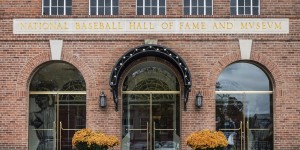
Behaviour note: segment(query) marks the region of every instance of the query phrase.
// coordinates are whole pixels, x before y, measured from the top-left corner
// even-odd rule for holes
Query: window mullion
[[[66,15],[66,0],[64,0],[64,7],[63,5],[64,9],[64,15]]]
[[[52,15],[51,11],[52,9],[52,0],[50,0],[49,9],[49,15]]]
[[[98,3],[99,5],[99,0],[96,0],[96,15],[99,15],[99,11],[98,10],[99,8]]]
[[[207,9],[206,1],[208,0],[204,0],[204,7],[203,5],[204,9],[204,15],[206,15],[206,7]]]
[[[156,3],[157,7],[157,15],[159,15],[159,1],[161,0],[157,0],[157,5]]]
[[[251,15],[253,15],[253,0],[251,0],[251,6],[250,7]]]
[[[147,0],[143,0],[143,15],[145,15],[145,1]]]
[[[238,6],[238,0],[236,0],[236,14],[239,15],[238,9],[239,7],[238,8],[239,4]]]
[[[113,0],[111,0],[111,14],[109,15],[113,15]]]
[[[190,10],[189,14],[192,15],[192,0],[190,0],[190,7],[189,12]]]

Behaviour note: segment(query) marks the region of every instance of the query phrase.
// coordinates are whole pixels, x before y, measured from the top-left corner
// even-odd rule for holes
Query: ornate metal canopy
[[[111,93],[112,92],[115,105],[115,110],[118,111],[118,84],[120,77],[125,69],[134,61],[143,57],[152,56],[161,58],[168,61],[169,62],[174,65],[174,66],[178,71],[181,75],[182,81],[184,81],[184,110],[186,111],[187,107],[186,106],[188,99],[189,93],[191,90],[191,86],[192,82],[191,79],[191,75],[187,66],[182,58],[170,49],[167,48],[159,45],[154,45],[150,44],[152,45],[144,45],[134,48],[130,50],[121,57],[117,62],[112,70],[110,78]]]

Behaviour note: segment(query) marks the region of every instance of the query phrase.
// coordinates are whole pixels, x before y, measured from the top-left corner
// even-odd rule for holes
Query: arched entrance
[[[73,66],[64,62],[51,62],[41,66],[34,75],[31,81],[30,86],[29,109],[29,127],[28,132],[29,138],[29,149],[32,150],[54,150],[52,149],[67,150],[72,149],[72,136],[74,135],[75,131],[86,127],[86,87],[85,82],[80,72]]]
[[[179,149],[180,137],[180,91],[179,84],[177,79],[168,67],[163,64],[157,62],[147,61],[133,67],[127,75],[123,85],[122,97],[123,101],[122,118],[123,116],[122,131],[122,149],[126,150],[141,149],[157,149],[166,148]]]
[[[118,96],[122,97],[122,150],[144,150],[151,150],[176,149],[180,149],[180,100],[183,99],[184,109],[186,111],[186,104],[188,101],[188,95],[190,91],[191,83],[191,78],[189,70],[181,57],[169,49],[158,45],[145,45],[133,49],[124,54],[119,60],[114,67],[110,79],[110,84],[116,105],[116,110],[118,110]],[[120,79],[122,75],[122,83],[119,83]],[[119,90],[122,94],[118,94]]]
[[[217,129],[224,132],[228,139],[229,145],[228,149],[245,150],[268,150],[273,149],[273,95],[272,84],[270,79],[263,69],[260,68],[256,65],[246,62],[237,62],[226,67],[219,77],[216,86],[216,123]]]

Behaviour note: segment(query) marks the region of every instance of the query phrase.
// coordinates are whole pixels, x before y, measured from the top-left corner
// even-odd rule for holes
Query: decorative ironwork
[[[149,44],[150,45],[145,45],[134,48],[130,50],[121,57],[117,62],[112,70],[111,77],[110,75],[110,80],[111,92],[112,92],[115,105],[115,110],[118,111],[118,84],[120,77],[127,66],[133,62],[133,61],[143,57],[152,56],[158,57],[168,61],[169,62],[174,65],[181,75],[182,79],[184,82],[184,108],[185,112],[187,109],[186,105],[188,101],[189,93],[191,90],[191,86],[192,82],[191,79],[191,75],[187,66],[182,58],[170,49],[159,45],[155,45]]]

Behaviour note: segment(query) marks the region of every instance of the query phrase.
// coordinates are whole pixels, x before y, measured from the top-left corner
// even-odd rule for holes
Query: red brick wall
[[[192,91],[189,96],[188,111],[182,111],[181,116],[182,120],[181,127],[182,149],[189,149],[184,143],[187,135],[193,131],[208,128],[215,129],[215,100],[214,89],[216,80],[224,68],[232,62],[240,60],[239,44],[238,39],[253,39],[251,60],[260,64],[268,69],[274,82],[274,143],[275,149],[286,150],[295,150],[300,148],[300,128],[300,98],[299,94],[300,82],[300,2],[295,0],[269,1],[261,0],[261,16],[242,16],[246,17],[273,18],[290,18],[290,34],[286,35],[231,35],[227,34],[203,35],[84,35],[12,35],[12,18],[41,18],[45,17],[54,18],[84,18],[88,17],[88,1],[78,0],[73,2],[73,16],[41,16],[41,1],[36,0],[26,1],[11,1],[5,0],[0,2],[0,88],[0,149],[27,149],[28,143],[28,86],[32,75],[39,65],[50,60],[50,39],[64,39],[62,60],[71,63],[81,71],[87,83],[87,126],[93,129],[99,129],[111,134],[115,134],[120,137],[121,127],[121,111],[115,112],[114,105],[108,81],[112,69],[115,63],[124,53],[130,49],[144,44],[144,39],[157,39],[159,44],[170,48],[181,56],[186,62],[192,75]],[[214,0],[214,18],[242,17],[240,16],[230,16],[229,7],[229,0]],[[176,0],[169,1],[167,3],[167,17],[206,17],[204,16],[182,16],[182,1]],[[120,1],[120,16],[112,17],[135,17],[135,0]],[[194,108],[194,96],[200,90],[204,95],[204,106],[199,110]],[[108,106],[105,110],[98,107],[98,95],[102,90],[107,94]],[[106,16],[91,16],[95,17],[108,17]]]

